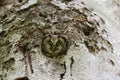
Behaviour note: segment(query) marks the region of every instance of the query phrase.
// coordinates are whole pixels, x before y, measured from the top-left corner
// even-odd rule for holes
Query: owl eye
[[[52,45],[52,43],[49,39],[48,43],[51,47]]]
[[[64,45],[62,44],[66,43],[64,38],[60,37],[59,38],[59,39],[57,43],[56,44],[57,46]]]
[[[59,40],[56,44],[56,46],[60,46],[61,44],[61,42]]]
[[[48,46],[50,50],[53,50],[53,44],[49,39],[46,45],[47,46]]]

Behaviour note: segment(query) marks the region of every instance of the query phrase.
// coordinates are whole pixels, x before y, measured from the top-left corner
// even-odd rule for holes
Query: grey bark
[[[120,36],[119,38],[120,30],[120,0],[100,0],[102,1],[94,0],[93,1],[87,0],[81,1],[83,0],[1,0],[0,3],[0,80],[120,80],[120,60],[119,62],[120,56],[119,48],[120,46]],[[58,45],[54,43],[47,43],[48,38],[49,34],[55,41],[59,40]],[[46,41],[43,48],[43,41]],[[42,51],[42,49],[46,51]],[[46,53],[43,52],[48,52]]]

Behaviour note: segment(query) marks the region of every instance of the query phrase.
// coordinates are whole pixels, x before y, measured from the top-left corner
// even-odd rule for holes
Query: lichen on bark
[[[85,51],[86,50],[93,55],[97,54],[100,51],[109,52],[113,52],[113,47],[109,41],[105,38],[104,39],[103,35],[107,35],[107,31],[103,28],[102,29],[101,25],[105,24],[105,21],[100,17],[96,14],[92,12],[93,11],[86,7],[81,7],[80,9],[76,9],[76,8],[71,6],[71,7],[68,6],[67,8],[63,9],[55,4],[50,0],[36,0],[32,2],[32,0],[28,0],[22,1],[24,0],[12,1],[8,4],[7,2],[2,4],[1,8],[4,8],[1,14],[0,15],[0,51],[1,56],[0,57],[0,75],[1,79],[9,79],[8,76],[12,73],[16,71],[17,71],[17,63],[21,63],[20,67],[24,68],[23,69],[22,72],[19,68],[18,73],[23,75],[19,75],[21,76],[26,76],[30,78],[30,75],[35,72],[34,67],[35,69],[35,63],[36,57],[34,56],[40,56],[40,60],[45,58],[45,62],[43,61],[44,64],[41,63],[40,71],[44,73],[48,73],[48,75],[52,75],[54,79],[54,75],[61,80],[63,80],[65,76],[66,76],[68,72],[67,71],[71,70],[70,76],[71,75],[72,77],[72,67],[74,63],[77,60],[74,60],[74,56],[67,56],[73,53],[68,51],[71,49],[71,46],[76,49],[79,45],[75,42],[78,42],[86,47]],[[52,59],[42,54],[41,49],[42,45],[41,47],[42,40],[45,35],[59,35],[63,37],[67,40],[67,44],[68,46],[67,51],[65,57],[61,57],[58,59]],[[43,71],[45,70],[42,66],[47,67],[49,64],[53,69],[50,71]],[[32,68],[33,72],[31,70],[31,74],[29,74],[29,70],[25,70],[25,67],[28,65]],[[73,0],[68,0],[65,3],[66,5]],[[61,71],[58,70],[58,74],[56,69],[60,69]],[[61,0],[63,4],[65,0]],[[31,60],[27,59],[29,56]],[[81,4],[84,6],[83,1]],[[68,63],[67,60],[71,60]],[[17,74],[15,77],[19,77]],[[56,74],[53,72],[56,71]],[[4,9],[8,9],[7,11]],[[22,65],[26,65],[26,66],[22,66]],[[6,7],[11,6],[8,8]],[[33,51],[36,50],[38,51]],[[23,54],[18,54],[21,53]],[[24,63],[26,64],[21,64]]]

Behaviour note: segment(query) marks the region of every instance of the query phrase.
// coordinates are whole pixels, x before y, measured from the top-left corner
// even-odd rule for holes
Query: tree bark
[[[119,38],[120,30],[120,0],[91,0],[93,1],[87,0],[1,0],[0,3],[0,80],[120,80],[120,54],[119,50],[120,44],[120,36]]]

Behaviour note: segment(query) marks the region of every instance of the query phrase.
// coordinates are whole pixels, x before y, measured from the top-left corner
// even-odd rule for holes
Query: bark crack
[[[63,65],[64,65],[65,72],[61,74],[60,75],[60,80],[63,80],[66,73],[66,68],[67,70],[66,65],[66,64],[65,61]]]
[[[73,55],[71,58],[70,70],[70,74],[72,77],[72,69],[74,62]]]
[[[26,49],[27,45],[25,44],[26,45],[21,45],[18,43],[17,45],[16,43],[17,49],[17,51],[21,53],[22,53],[22,54],[24,58],[23,59],[26,66],[26,74],[27,76],[32,73],[33,73],[32,65],[31,62],[32,64],[30,55],[27,51],[27,47]]]

